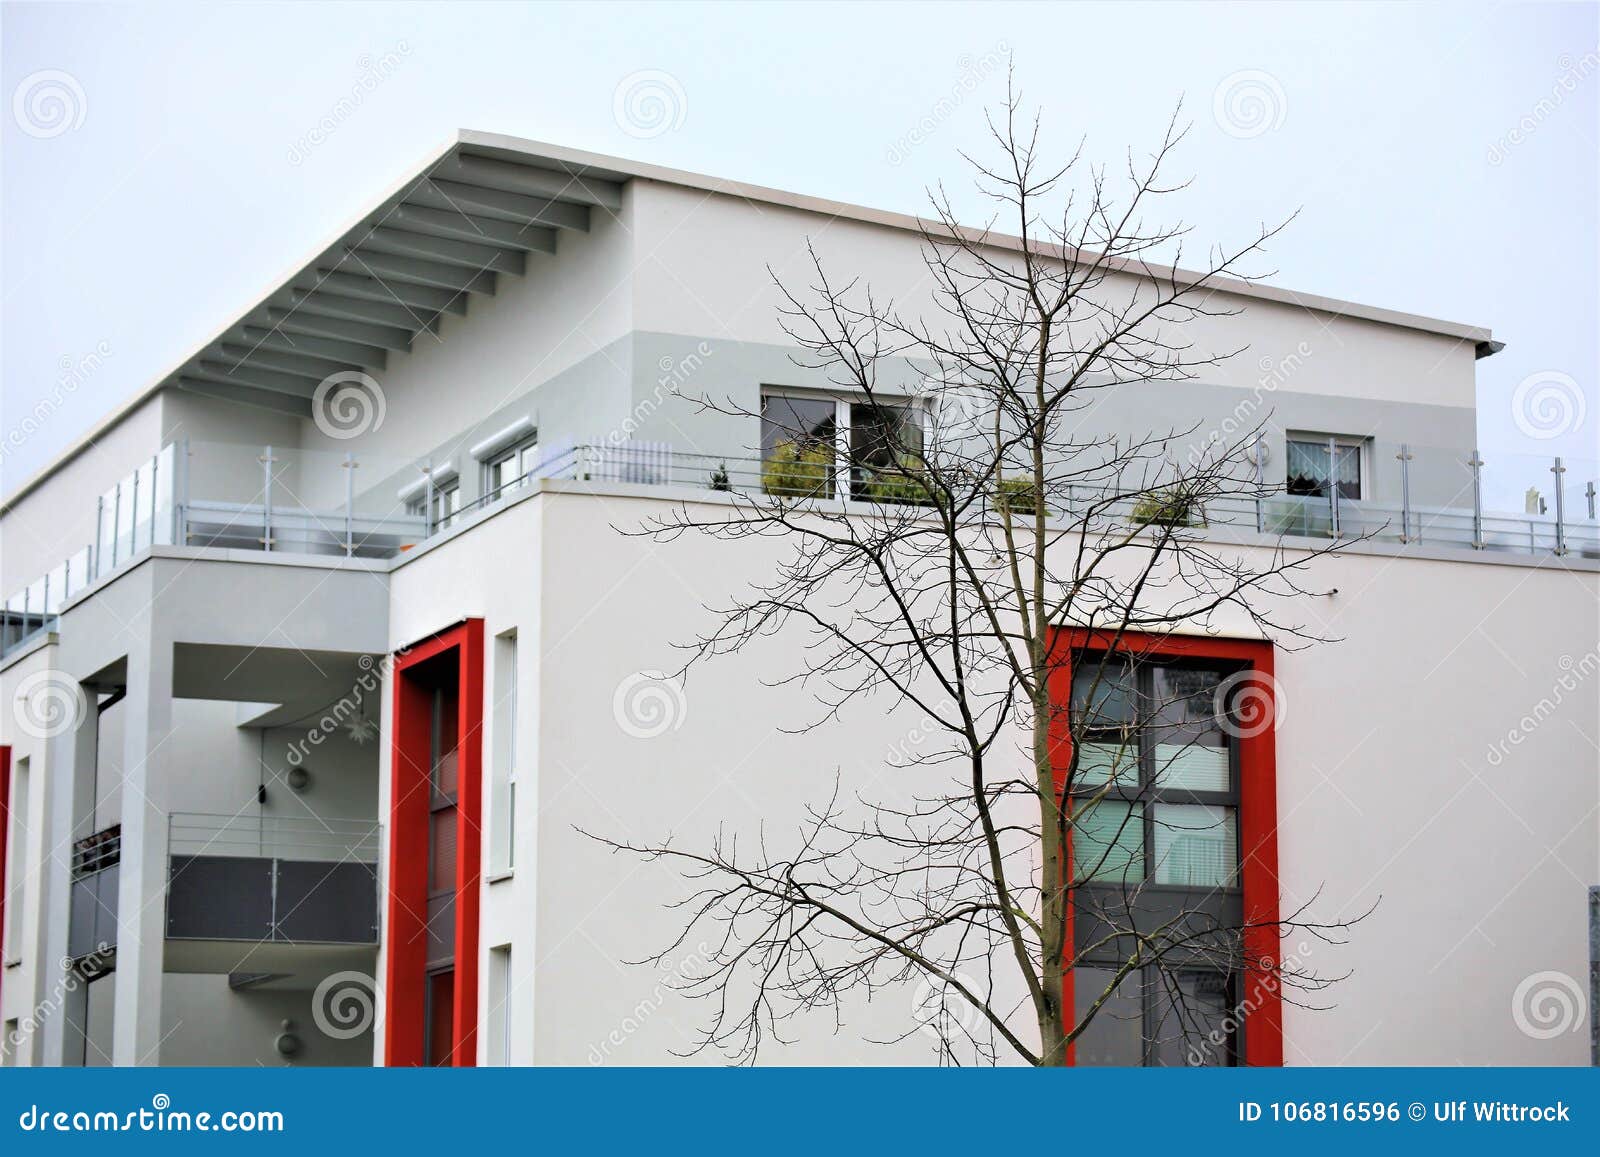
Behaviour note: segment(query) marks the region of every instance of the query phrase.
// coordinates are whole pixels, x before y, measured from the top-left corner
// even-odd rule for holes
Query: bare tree
[[[935,308],[908,316],[855,279],[838,280],[812,252],[812,285],[782,288],[785,329],[811,366],[855,399],[849,437],[799,402],[766,402],[761,483],[719,505],[687,504],[634,533],[777,541],[779,561],[767,580],[714,612],[714,626],[692,643],[690,665],[784,629],[807,633],[801,664],[776,682],[806,687],[820,707],[810,726],[826,725],[849,702],[871,695],[916,718],[920,740],[899,772],[917,779],[911,803],[834,793],[809,813],[791,847],[725,833],[709,848],[607,842],[611,847],[678,865],[695,883],[672,954],[696,930],[714,929],[709,967],[683,984],[714,1007],[701,1044],[748,1061],[793,1018],[893,984],[917,983],[924,997],[905,1029],[933,1028],[949,1061],[1016,1059],[1057,1066],[1097,1017],[1119,1015],[1130,985],[1157,983],[1175,1035],[1192,1050],[1225,1050],[1232,995],[1197,991],[1192,978],[1258,972],[1293,1001],[1334,981],[1291,954],[1246,958],[1251,929],[1337,943],[1348,923],[1318,921],[1302,908],[1262,923],[1226,902],[1238,854],[1176,903],[1149,890],[1143,848],[1169,766],[1216,768],[1243,713],[1271,709],[1270,694],[1238,688],[1226,671],[1169,669],[1148,658],[1150,640],[1208,629],[1227,616],[1287,648],[1315,641],[1297,617],[1303,567],[1338,544],[1291,550],[1212,534],[1215,515],[1271,499],[1250,457],[1259,425],[1204,439],[1200,428],[1107,433],[1093,411],[1106,392],[1191,380],[1240,351],[1215,349],[1193,331],[1234,308],[1217,292],[1243,279],[1280,224],[1183,272],[1185,228],[1147,225],[1146,214],[1176,188],[1162,172],[1185,132],[1174,117],[1155,152],[1114,179],[1075,154],[1057,167],[1040,162],[1038,118],[1025,125],[1012,96],[990,123],[997,162],[968,161],[996,213],[986,229],[963,228],[941,188],[921,237]],[[1213,821],[1194,847],[1217,857],[1228,844],[1228,809],[1200,810]],[[1068,646],[1067,628],[1097,632],[1093,651]],[[700,399],[713,409],[758,418],[724,400]],[[1072,969],[1078,997],[1068,1008],[1062,978]]]

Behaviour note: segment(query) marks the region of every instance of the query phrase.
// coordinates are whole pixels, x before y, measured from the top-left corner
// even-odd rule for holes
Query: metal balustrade
[[[376,822],[311,817],[174,813],[169,818],[168,842],[167,937],[172,940],[231,940],[306,943],[371,944],[377,941],[378,919],[377,859],[381,832]]]
[[[782,463],[677,450],[663,442],[606,440],[553,445],[530,471],[434,520],[434,475],[428,463],[355,455],[211,445],[198,452],[186,442],[170,444],[99,497],[94,541],[0,603],[0,657],[55,628],[62,605],[153,546],[175,545],[369,559],[390,559],[545,479],[669,488],[686,492],[764,493],[826,501],[906,504],[909,490],[837,457]],[[1417,481],[1413,447],[1400,445],[1398,502],[1343,498],[1333,485],[1325,495],[1303,496],[1253,487],[1254,493],[1213,499],[1193,515],[1199,528],[1217,526],[1299,538],[1353,538],[1509,553],[1600,558],[1600,523],[1596,519],[1596,463],[1571,466],[1561,458],[1520,460],[1519,469],[1501,474],[1474,449],[1451,455],[1431,447],[1435,471],[1453,458],[1460,475],[1449,482],[1461,505],[1414,505],[1411,497]],[[1529,482],[1522,514],[1491,510],[1485,503],[1487,473],[1501,495]],[[392,487],[395,478],[424,481],[413,502],[401,502]],[[1096,499],[1094,492],[1068,493],[1066,515]],[[1133,502],[1109,507],[1107,516],[1137,520]],[[356,484],[365,469],[367,485]]]

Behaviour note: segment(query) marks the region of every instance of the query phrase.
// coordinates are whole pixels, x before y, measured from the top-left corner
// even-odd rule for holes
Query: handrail
[[[287,860],[377,862],[382,828],[376,820],[332,819],[311,816],[231,815],[174,811],[169,816],[169,856],[191,856],[270,858]]]

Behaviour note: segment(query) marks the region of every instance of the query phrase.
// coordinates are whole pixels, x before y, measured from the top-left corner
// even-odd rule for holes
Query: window
[[[1077,948],[1089,962],[1072,969],[1073,1001],[1079,1018],[1088,1013],[1128,958],[1127,946],[1106,940],[1107,920],[1123,928],[1136,912],[1163,913],[1145,927],[1180,913],[1235,905],[1239,880],[1237,742],[1223,725],[1234,705],[1224,701],[1231,667],[1199,662],[1134,660],[1104,653],[1082,655],[1074,664],[1071,709],[1079,742],[1077,771],[1068,787],[1073,816],[1071,843]],[[1194,968],[1173,955],[1129,972],[1118,982],[1075,1045],[1075,1062],[1084,1065],[1227,1065],[1236,1063],[1235,976],[1222,968],[1228,952],[1195,953]]]
[[[851,499],[884,502],[925,502],[926,490],[907,472],[914,472],[922,462],[925,446],[926,409],[918,404],[894,404],[812,394],[766,392],[762,400],[762,480],[765,493],[788,497],[832,498],[842,487]]]
[[[515,490],[533,473],[538,463],[538,444],[536,440],[528,440],[496,452],[484,461],[483,474],[483,491],[486,497],[492,497]]]
[[[511,1065],[510,1031],[511,1027],[511,972],[512,946],[508,944],[490,948],[489,971],[487,1056],[489,1065],[500,1067]]]
[[[515,861],[515,814],[518,710],[517,663],[517,633],[513,629],[495,638],[492,698],[493,749],[491,814],[491,872],[499,874],[511,871]]]
[[[1148,968],[1128,972],[1117,985],[1074,1044],[1075,1064],[1086,1066],[1135,1066],[1222,1067],[1237,1064],[1237,1022],[1234,978],[1214,971]],[[1117,975],[1113,968],[1081,966],[1074,970],[1073,1000],[1078,1018],[1085,1016]]]
[[[1346,437],[1330,437],[1306,434],[1289,434],[1286,445],[1286,492],[1293,495],[1328,497],[1330,478],[1336,484],[1339,498],[1359,500],[1363,497],[1363,455],[1366,440]]]
[[[407,512],[414,515],[427,517],[430,526],[435,529],[447,528],[460,509],[460,488],[458,482],[452,481],[440,485],[433,493],[433,501],[430,509],[426,492],[407,502]]]
[[[1237,882],[1237,787],[1230,735],[1225,731],[1215,702],[1228,672],[1211,667],[1135,664],[1119,658],[1091,657],[1073,672],[1073,707],[1082,741],[1077,774],[1070,790],[1080,804],[1074,808],[1073,855],[1076,878],[1089,882],[1150,883],[1197,889],[1234,888]]]
[[[5,934],[4,955],[6,962],[18,960],[22,955],[25,918],[29,807],[30,759],[25,757],[18,760],[13,768],[8,812],[9,832],[5,842],[9,864],[5,878],[9,883],[9,895],[5,908]]]

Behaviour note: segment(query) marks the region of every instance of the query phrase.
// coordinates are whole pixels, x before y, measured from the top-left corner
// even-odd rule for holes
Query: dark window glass
[[[763,488],[766,493],[786,497],[828,498],[833,496],[837,431],[837,403],[831,399],[800,398],[781,395],[768,395],[763,398],[761,439]]]
[[[850,457],[853,495],[864,498],[897,498],[912,499],[921,497],[917,483],[905,474],[920,469],[924,449],[921,413],[913,408],[854,402],[850,407]]]
[[[1138,972],[1133,972],[1121,981],[1074,1043],[1074,1064],[1086,1066],[1140,1066],[1143,1062],[1143,1027],[1141,980]],[[1115,970],[1080,966],[1074,970],[1074,1003],[1078,1022],[1082,1020],[1111,983]]]
[[[426,991],[427,1005],[426,1031],[427,1038],[425,1050],[428,1065],[436,1067],[453,1065],[453,1008],[454,978],[453,969],[428,974]]]
[[[1154,1053],[1152,1060],[1156,1065],[1196,1067],[1226,1066],[1233,1063],[1233,1036],[1231,986],[1226,975],[1205,971],[1180,971],[1155,977],[1151,1031]]]
[[[1309,496],[1327,497],[1330,478],[1336,480],[1341,498],[1358,499],[1362,498],[1360,472],[1360,447],[1354,444],[1336,443],[1331,462],[1328,440],[1288,439],[1286,447],[1286,489],[1289,494]]]

